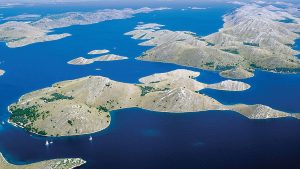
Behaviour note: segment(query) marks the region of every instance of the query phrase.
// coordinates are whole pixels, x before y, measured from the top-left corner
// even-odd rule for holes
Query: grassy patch
[[[141,96],[145,96],[147,94],[151,92],[162,91],[170,90],[170,88],[158,89],[155,88],[150,86],[139,86],[141,90]]]
[[[255,43],[245,42],[242,43],[245,45],[250,46],[259,47],[259,44]]]
[[[30,106],[32,107],[24,108],[25,109],[19,108],[13,108],[9,110],[13,113],[12,114],[8,120],[22,127],[24,127],[24,129],[30,132],[36,133],[40,135],[47,135],[47,133],[45,131],[39,130],[36,128],[34,128],[32,124],[41,117],[44,119],[49,113],[49,111],[45,112],[38,112],[37,107],[35,106]]]
[[[101,112],[109,112],[109,111],[106,107],[102,106],[98,106],[97,109]]]
[[[144,96],[149,93],[155,91],[155,88],[154,88],[150,86],[140,86],[141,92],[141,96]]]
[[[214,62],[208,62],[204,64],[205,66],[212,67],[214,66]]]
[[[68,124],[72,126],[73,125],[73,121],[71,120],[66,121],[68,122]]]
[[[33,122],[37,120],[39,118],[40,114],[39,114],[37,109],[36,106],[31,106],[33,107],[30,107],[22,109],[23,108],[17,108],[10,111],[12,111],[12,115],[10,116],[9,120],[21,126],[23,126],[29,123],[29,122]]]
[[[239,51],[236,49],[221,49],[222,51],[234,54],[239,54]]]
[[[45,97],[40,98],[46,102],[46,103],[51,102],[58,100],[71,100],[75,98],[71,96],[66,96],[62,94],[58,93],[54,93],[50,95],[53,97],[49,98],[45,98]]]
[[[207,46],[215,46],[215,44],[210,42],[207,42]]]

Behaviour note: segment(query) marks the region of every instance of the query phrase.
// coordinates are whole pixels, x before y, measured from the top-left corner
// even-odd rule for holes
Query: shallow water
[[[270,120],[250,120],[236,113],[228,111],[215,111],[181,114],[159,113],[132,108],[112,112],[112,125],[104,131],[92,134],[93,142],[89,141],[89,135],[75,137],[53,138],[48,138],[33,136],[19,128],[14,127],[9,124],[0,125],[0,150],[9,161],[20,164],[54,158],[73,157],[80,157],[88,162],[82,169],[100,168],[111,169],[166,169],[198,168],[235,169],[254,169],[283,168],[296,169],[300,168],[298,160],[300,156],[300,121],[290,118]],[[0,47],[0,68],[6,70],[6,75],[0,77],[0,121],[6,121],[9,115],[6,109],[8,105],[14,102],[22,95],[28,92],[49,86],[55,82],[82,77],[89,75],[102,75],[121,82],[137,83],[139,78],[148,75],[159,72],[165,72],[180,68],[199,71],[201,75],[197,79],[202,82],[211,83],[219,82],[224,79],[215,72],[206,71],[169,64],[144,62],[133,59],[149,48],[138,46],[139,41],[134,40],[122,34],[133,29],[138,22],[153,22],[166,25],[166,29],[192,31],[203,36],[217,31],[223,24],[221,16],[232,10],[235,6],[225,5],[208,5],[208,10],[191,10],[181,11],[179,7],[172,10],[141,14],[131,19],[110,21],[92,25],[70,27],[55,31],[61,33],[69,32],[72,36],[61,40],[30,45],[22,48],[9,49],[1,42]],[[261,103],[283,111],[294,112],[300,112],[299,96],[300,76],[277,74],[260,71],[256,71],[254,78],[242,80],[252,85],[252,89],[242,92],[232,92],[205,90],[204,93],[215,98],[225,104],[245,103],[250,104]],[[95,49],[109,49],[112,53],[127,56],[130,60],[99,63],[83,66],[76,66],[65,64],[70,60],[80,56],[88,57],[86,53]],[[20,8],[17,12],[12,9],[6,9],[6,15],[26,12],[27,8]],[[46,140],[54,140],[53,144],[48,147],[44,145]],[[34,13],[46,10],[42,7],[35,7]],[[74,10],[80,7],[66,7],[65,11]],[[54,9],[48,13],[59,13],[62,9]],[[87,7],[86,11],[96,7]],[[299,46],[300,42],[298,40],[295,46]],[[94,70],[98,68],[102,69],[100,71]]]

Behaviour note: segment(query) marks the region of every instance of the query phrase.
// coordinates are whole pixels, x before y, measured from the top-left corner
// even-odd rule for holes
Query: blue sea
[[[58,138],[48,138],[32,135],[7,123],[0,125],[0,150],[9,161],[16,164],[23,164],[56,158],[80,157],[88,162],[79,169],[300,169],[300,120],[289,118],[262,120],[250,120],[234,112],[228,111],[214,111],[179,114],[153,112],[134,108],[120,110],[111,112],[112,120],[110,127],[103,131],[90,135]],[[150,47],[137,46],[141,41],[131,39],[123,34],[133,29],[139,22],[164,24],[166,29],[191,31],[203,36],[217,31],[223,26],[222,15],[234,10],[237,6],[226,4],[211,4],[207,3],[187,4],[177,4],[171,5],[167,3],[163,5],[170,5],[174,9],[143,14],[139,14],[132,18],[124,20],[114,20],[86,26],[75,26],[55,30],[55,33],[71,33],[72,36],[56,41],[35,44],[20,48],[11,49],[6,47],[4,43],[0,43],[0,68],[6,71],[5,75],[0,78],[0,121],[5,121],[10,117],[6,107],[16,101],[22,95],[31,91],[47,87],[56,82],[92,75],[105,76],[117,81],[132,83],[138,83],[139,78],[150,74],[182,68],[202,72],[198,78],[200,82],[213,83],[225,80],[218,73],[170,64],[139,61],[134,59]],[[293,113],[300,112],[300,75],[277,74],[256,70],[254,78],[242,80],[252,86],[249,90],[242,92],[232,92],[209,90],[203,92],[225,104],[245,103],[250,104],[264,104],[276,109]],[[89,11],[104,8],[113,8],[112,4],[106,4],[51,6],[35,6],[0,9],[3,16],[11,16],[24,13],[36,13],[44,15],[72,11]],[[95,49],[110,49],[111,53],[128,56],[130,60],[98,63],[84,66],[67,65],[67,61],[80,56],[88,57],[86,53]],[[205,10],[180,10],[191,5],[208,8]],[[44,146],[46,140],[55,142],[48,147]],[[300,43],[299,39],[294,46],[299,50]],[[115,8],[123,8],[127,4],[120,4]],[[131,7],[139,7],[140,3]],[[94,140],[89,141],[91,135]]]

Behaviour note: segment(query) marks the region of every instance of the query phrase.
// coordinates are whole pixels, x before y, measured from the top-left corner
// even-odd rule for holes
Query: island
[[[22,21],[33,20],[37,19],[41,17],[41,15],[35,14],[23,14],[15,16],[7,17],[1,20],[8,21]]]
[[[112,61],[123,60],[128,59],[128,57],[116,55],[114,54],[109,54],[105,55],[97,57],[90,59],[85,58],[83,57],[79,57],[72,60],[68,62],[68,64],[75,65],[84,65],[91,64],[97,61]]]
[[[207,84],[199,82],[195,79],[201,73],[183,69],[178,69],[169,72],[150,75],[139,79],[140,83],[134,84],[119,82],[100,76],[89,76],[73,80],[69,80],[53,84],[52,86],[23,95],[16,103],[11,104],[8,108],[11,113],[9,123],[22,128],[29,132],[44,136],[51,136],[55,137],[80,135],[92,133],[103,130],[109,126],[111,121],[110,111],[128,108],[139,108],[159,112],[177,113],[200,112],[211,110],[229,110],[234,111],[251,119],[260,119],[286,117],[300,118],[298,114],[294,114],[276,110],[260,104],[254,105],[236,104],[238,105],[224,105],[215,99],[202,93],[202,90],[208,88],[214,90],[241,91],[249,89],[251,85],[241,82],[228,80],[213,84]]]
[[[5,42],[8,47],[13,48],[21,47],[35,43],[42,42],[58,40],[67,37],[72,35],[68,33],[57,34],[53,34],[54,29],[67,27],[75,25],[86,25],[93,24],[109,20],[122,19],[132,18],[136,14],[143,13],[147,13],[158,10],[164,10],[168,8],[148,8],[132,9],[126,8],[124,9],[108,9],[100,10],[93,12],[69,12],[60,14],[56,14],[45,16],[38,20],[30,22],[30,21],[23,22],[21,21],[10,21],[0,24],[0,41]],[[11,18],[21,18],[28,17],[28,15],[23,15],[17,16]]]
[[[0,69],[0,76],[4,75],[5,71]]]
[[[193,6],[195,7],[188,7],[188,9],[197,10],[204,10],[208,8],[198,7]]]
[[[254,76],[253,70],[249,69],[248,71],[246,70],[241,66],[237,66],[237,67],[227,70],[222,71],[218,74],[221,74],[219,75],[226,78],[237,79],[243,79],[250,78]]]
[[[0,152],[0,168],[3,169],[72,169],[80,166],[86,163],[87,162],[83,160],[78,158],[58,159],[44,161],[30,164],[20,165],[15,165],[8,162],[6,160]]]
[[[195,33],[187,31],[174,31],[165,29],[161,29],[162,25],[153,23],[145,25],[140,24],[132,31],[124,34],[130,36],[134,39],[144,40],[140,45],[153,47],[137,58],[139,60],[161,62],[171,63],[208,70],[218,71],[222,77],[237,79],[241,79],[253,77],[253,73],[255,69],[273,72],[286,73],[300,73],[300,61],[297,56],[300,52],[292,49],[295,39],[300,38],[300,22],[300,18],[296,17],[287,10],[283,8],[279,8],[275,10],[269,6],[262,6],[253,3],[247,4],[224,16],[224,27],[217,32],[204,37],[197,36]],[[290,22],[285,21],[289,19]]]
[[[101,54],[109,53],[110,51],[106,49],[101,49],[103,50],[93,50],[87,53],[90,55]]]

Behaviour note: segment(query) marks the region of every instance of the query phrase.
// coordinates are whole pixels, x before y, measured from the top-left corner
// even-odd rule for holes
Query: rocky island
[[[1,20],[10,21],[25,21],[30,20],[28,21],[32,20],[37,19],[41,17],[41,15],[35,14],[23,14],[15,16],[7,17]]]
[[[75,65],[84,65],[91,64],[97,61],[112,61],[123,60],[128,59],[128,57],[116,55],[114,54],[108,54],[106,55],[100,56],[95,58],[89,59],[83,57],[79,57],[72,60],[68,62],[68,64]]]
[[[224,105],[213,98],[202,93],[201,90],[208,88],[217,90],[238,91],[243,91],[251,88],[248,84],[241,82],[228,80],[214,84],[204,84],[194,79],[201,73],[182,69],[178,69],[170,72],[154,74],[140,79],[141,84],[134,84],[118,82],[102,76],[89,76],[78,79],[65,81],[54,84],[50,87],[35,91],[24,95],[15,103],[9,106],[9,111],[12,113],[9,119],[9,122],[26,130],[33,133],[46,136],[66,136],[79,135],[97,132],[102,130],[108,127],[111,121],[110,111],[135,107],[148,110],[163,112],[181,113],[214,110],[229,110],[237,112],[251,119],[260,119],[286,117],[294,117],[299,118],[298,114],[292,114],[276,110],[264,105],[246,105],[242,104],[234,105]]]
[[[5,71],[0,69],[0,76],[4,75]]]
[[[153,48],[147,51],[141,56],[136,59],[140,60],[161,62],[174,63],[180,65],[195,67],[202,69],[219,71],[221,76],[234,79],[242,79],[252,77],[254,69],[258,69],[275,72],[286,73],[300,73],[300,62],[297,56],[300,52],[292,49],[295,39],[300,38],[300,35],[296,32],[300,32],[300,19],[294,16],[284,9],[274,10],[267,6],[262,6],[255,4],[247,4],[224,16],[224,27],[217,32],[204,37],[197,36],[195,33],[186,31],[173,31],[164,29],[160,29],[163,25],[155,24],[139,25],[132,31],[125,34],[130,36],[134,39],[145,40],[139,45],[148,46],[153,46]],[[283,22],[287,17],[294,22]]]
[[[84,160],[78,158],[60,159],[49,160],[35,163],[23,165],[15,165],[7,162],[6,160],[0,152],[0,168],[3,169],[72,169],[80,166],[86,163]]]
[[[93,50],[88,53],[90,55],[103,54],[111,52],[110,51],[106,49],[101,49],[103,50]]]
[[[116,10],[118,9],[110,9],[100,10],[93,12],[70,12],[61,14],[57,14],[46,16],[36,21],[30,22],[14,21],[10,21],[0,24],[0,41],[5,42],[8,47],[13,48],[20,47],[35,43],[42,42],[58,40],[72,35],[68,33],[58,34],[50,34],[54,29],[67,27],[75,25],[86,25],[93,24],[109,20],[122,19],[132,18],[135,14],[152,12],[153,11],[167,9],[165,8],[149,8],[131,9],[125,8],[127,9]],[[27,17],[27,15],[23,16],[16,16],[13,18],[22,18]]]

